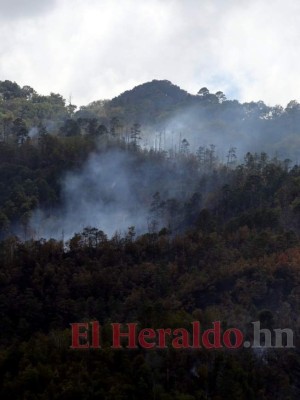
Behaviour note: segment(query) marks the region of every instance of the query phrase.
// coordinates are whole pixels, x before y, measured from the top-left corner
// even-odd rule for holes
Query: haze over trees
[[[151,81],[110,100],[101,100],[78,108],[57,94],[42,96],[29,86],[21,87],[12,81],[0,82],[0,311],[3,327],[0,342],[0,394],[2,399],[138,399],[142,397],[151,400],[250,399],[275,400],[300,398],[299,319],[300,169],[298,165],[300,105],[292,100],[285,108],[257,102],[241,104],[220,92],[213,94],[205,87],[194,96],[167,81]],[[103,327],[104,340],[108,340],[111,322],[138,322],[142,328],[189,328],[192,321],[199,320],[205,329],[211,328],[212,321],[222,321],[222,329],[237,327],[243,331],[246,339],[252,340],[251,322],[260,321],[263,328],[290,328],[294,330],[296,349],[260,350],[242,348],[235,351],[182,350],[148,351],[141,349],[116,351],[108,347],[100,351],[75,352],[70,349],[70,322],[98,320]]]

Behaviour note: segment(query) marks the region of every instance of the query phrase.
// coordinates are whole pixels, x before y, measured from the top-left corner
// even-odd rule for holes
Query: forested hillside
[[[299,319],[300,295],[300,169],[298,165],[300,105],[293,100],[284,108],[278,106],[270,107],[261,102],[240,104],[237,100],[228,100],[222,92],[212,94],[204,87],[194,96],[166,81],[153,81],[139,86],[111,100],[102,100],[78,108],[58,95],[40,96],[30,87],[3,80],[0,84],[0,309],[2,325],[0,337],[0,395],[2,399],[54,400],[81,399],[131,400],[140,398],[162,400],[242,399],[279,400],[300,398]],[[296,348],[268,349],[209,349],[117,350],[110,348],[111,323],[137,322],[143,328],[188,328],[196,319],[208,330],[214,321],[221,321],[223,329],[234,327],[240,329],[248,340],[252,340],[251,322],[260,321],[263,329],[289,328],[293,330]],[[104,349],[78,351],[71,349],[70,323],[99,320],[103,328]]]

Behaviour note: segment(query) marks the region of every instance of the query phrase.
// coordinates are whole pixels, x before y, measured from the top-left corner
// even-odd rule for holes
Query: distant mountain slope
[[[118,96],[112,99],[108,104],[110,110],[110,114],[121,110],[122,114],[127,122],[135,120],[143,124],[147,124],[156,122],[166,113],[183,106],[189,102],[193,96],[167,80],[153,80],[153,81],[142,84],[135,87],[131,90],[126,91]]]
[[[83,108],[77,113],[76,117],[97,118],[110,129],[113,120],[119,127],[119,133],[127,136],[135,123],[140,123],[143,140],[153,145],[155,139],[152,135],[162,132],[166,133],[164,149],[168,150],[175,142],[178,147],[181,138],[187,139],[191,150],[195,151],[199,146],[215,144],[221,153],[232,146],[236,147],[240,156],[249,151],[257,152],[264,151],[272,155],[277,155],[281,157],[289,157],[296,161],[300,156],[299,146],[300,142],[300,104],[295,100],[290,102],[286,108],[277,105],[273,107],[266,105],[263,101],[244,103],[227,99],[224,93],[220,92],[213,94],[206,88],[201,88],[195,96],[166,80],[153,80],[128,90],[111,100],[94,102]]]
[[[296,161],[300,159],[300,104],[293,99],[285,108],[279,106],[269,107],[261,101],[242,104],[236,100],[228,100],[222,92],[211,94],[207,88],[202,88],[195,96],[166,80],[155,80],[137,86],[110,100],[99,100],[82,107],[76,112],[76,106],[67,102],[61,95],[52,93],[48,96],[42,96],[29,86],[20,87],[16,82],[0,81],[0,141],[7,142],[13,141],[20,144],[46,133],[65,136],[108,135],[116,136],[131,140],[134,129],[141,145],[156,147],[159,141],[158,147],[166,151],[181,146],[181,140],[186,139],[189,150],[195,152],[200,147],[214,144],[221,155],[233,146],[237,148],[238,154],[242,157],[247,151],[258,152],[264,151],[272,155],[291,158]]]
[[[191,95],[177,86],[173,84],[167,80],[152,80],[152,81],[137,86],[130,90],[128,90],[116,97],[111,100],[111,106],[122,106],[135,105],[137,102],[141,104],[145,103],[146,104],[153,103],[158,108],[169,106],[173,106],[177,104],[181,103],[187,100]]]
[[[202,88],[198,95],[193,95],[182,89],[178,86],[167,80],[152,80],[151,82],[147,82],[137,86],[130,90],[128,90],[109,101],[96,101],[83,108],[84,116],[91,115],[91,113],[98,117],[108,117],[106,118],[116,117],[121,118],[124,123],[130,124],[134,122],[138,122],[144,125],[155,125],[165,121],[179,112],[189,109],[193,106],[209,106],[219,104],[221,101],[217,94],[210,94],[207,88]],[[221,91],[220,93],[225,97]]]

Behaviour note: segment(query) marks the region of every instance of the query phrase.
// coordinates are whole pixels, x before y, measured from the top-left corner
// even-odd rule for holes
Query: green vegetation
[[[142,398],[152,400],[225,400],[256,399],[265,400],[298,399],[300,391],[299,322],[300,296],[300,168],[288,159],[281,160],[264,152],[247,152],[241,163],[237,163],[233,142],[226,149],[226,159],[221,162],[214,146],[191,147],[183,132],[180,148],[168,150],[142,147],[139,137],[147,134],[152,120],[154,130],[181,110],[203,116],[192,123],[195,128],[205,114],[204,131],[213,126],[226,134],[239,122],[244,134],[257,127],[268,135],[274,127],[274,136],[280,141],[283,130],[295,136],[300,114],[298,103],[290,104],[285,110],[257,103],[243,104],[227,100],[221,92],[213,95],[203,88],[197,96],[190,95],[166,81],[145,84],[110,101],[96,102],[75,112],[75,106],[66,104],[61,95],[40,96],[31,88],[0,81],[0,233],[0,312],[2,324],[0,338],[0,395],[2,399],[58,400],[77,399],[133,400]],[[62,179],[67,173],[80,174],[91,154],[111,167],[116,158],[109,164],[106,157],[126,154],[128,176],[132,176],[136,205],[143,208],[148,225],[144,233],[130,225],[126,234],[115,233],[111,237],[98,226],[78,227],[78,232],[65,240],[35,237],[30,219],[37,208],[47,211],[50,219],[58,209],[64,210]],[[294,330],[296,349],[256,351],[252,349],[226,350],[116,350],[111,349],[76,351],[70,349],[71,339],[70,322],[98,320],[103,327],[104,342],[110,337],[110,322],[138,322],[141,327],[188,327],[191,321],[199,320],[204,328],[210,328],[213,321],[220,320],[224,329],[235,326],[251,341],[251,322],[259,320],[264,328],[290,328]],[[94,195],[93,187],[88,183],[90,197]],[[247,109],[248,125],[242,120]],[[111,191],[104,194],[109,204]],[[107,171],[109,185],[114,183]]]

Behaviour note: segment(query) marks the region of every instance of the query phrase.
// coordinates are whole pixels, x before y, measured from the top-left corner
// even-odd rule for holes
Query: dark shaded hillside
[[[211,94],[203,87],[195,97],[166,81],[155,81],[142,85],[110,101],[98,101],[75,112],[76,106],[69,104],[59,95],[40,96],[32,88],[5,81],[0,83],[0,314],[2,325],[0,336],[0,399],[33,400],[139,400],[297,400],[300,395],[299,318],[300,300],[300,169],[298,164],[272,154],[279,148],[284,155],[296,156],[299,148],[300,105],[293,101],[285,108],[267,106],[262,102],[244,104],[229,100],[221,93]],[[138,323],[141,328],[191,328],[191,321],[200,321],[202,329],[211,329],[214,321],[221,321],[222,331],[235,326],[251,344],[254,337],[252,322],[258,321],[263,329],[292,329],[295,348],[265,348],[211,349],[171,348],[148,351],[142,348],[114,350],[110,347],[111,323]],[[70,323],[97,320],[102,324],[104,349],[79,351],[70,349],[71,340]],[[238,160],[235,144],[246,151]],[[225,149],[224,158],[217,148]],[[154,134],[155,144],[149,143]],[[254,146],[258,151],[248,152]]]
[[[127,91],[112,100],[100,100],[81,107],[76,112],[76,106],[67,102],[58,94],[52,93],[48,96],[41,96],[28,86],[21,87],[15,83],[8,81],[0,82],[0,140],[4,142],[16,141],[20,144],[30,139],[36,139],[43,133],[64,136],[81,136],[92,135],[96,137],[113,136],[127,142],[134,141],[142,146],[167,151],[178,152],[184,138],[189,145],[189,151],[196,153],[200,146],[216,145],[219,158],[224,159],[229,148],[235,147],[240,162],[246,152],[265,152],[273,156],[277,155],[281,158],[289,158],[296,162],[300,159],[300,104],[292,99],[285,108],[279,105],[268,106],[261,101],[242,104],[236,100],[227,99],[224,93],[220,92],[213,94],[206,88],[200,89],[197,95],[192,95],[167,81],[154,80]]]
[[[187,92],[181,89],[177,86],[166,80],[162,81],[154,80],[151,82],[145,83],[123,93],[116,97],[111,100],[111,104],[113,107],[124,106],[129,106],[136,105],[138,102],[141,106],[145,105],[144,102],[148,102],[159,109],[168,106],[174,106],[182,103],[192,96],[187,93]]]
[[[299,247],[299,168],[288,172],[278,165],[270,164],[259,170],[258,163],[250,163],[234,173],[231,183],[214,194],[217,200],[212,208],[198,208],[190,203],[185,204],[183,215],[189,218],[190,228],[187,232],[173,237],[167,228],[136,237],[134,229],[130,228],[124,238],[117,234],[110,239],[101,230],[90,227],[75,235],[68,243],[52,240],[31,240],[24,243],[13,237],[0,241],[0,314],[3,325],[0,340],[0,398],[52,400],[79,399],[136,400],[141,398],[163,400],[217,400],[267,400],[298,399],[300,394],[299,323],[300,254]],[[290,328],[294,331],[296,349],[276,349],[200,350],[185,349],[145,350],[111,349],[111,322],[137,322],[141,328],[190,328],[191,321],[201,321],[201,329],[210,329],[213,321],[221,321],[223,330],[232,327],[241,329],[246,339],[253,340],[252,321],[260,321],[262,328]],[[98,350],[71,350],[70,323],[98,320],[103,328],[102,337],[103,348]],[[157,216],[165,216],[164,204],[158,203]]]
[[[217,95],[210,94],[208,90],[200,90],[198,95],[193,95],[189,93],[167,80],[155,80],[140,85],[128,90],[109,101],[104,102],[98,101],[94,102],[83,108],[84,112],[91,111],[103,115],[105,110],[109,115],[117,117],[123,117],[123,122],[130,123],[137,121],[142,124],[155,126],[177,112],[180,113],[188,107],[199,104],[206,106],[210,104],[217,104],[226,98],[220,91]]]
[[[187,139],[190,144],[190,151],[196,151],[198,147],[212,143],[216,145],[220,154],[224,154],[230,146],[236,147],[240,157],[248,151],[264,151],[272,155],[277,155],[297,161],[300,156],[299,150],[300,146],[299,139],[300,105],[293,100],[284,108],[278,105],[268,106],[261,101],[241,104],[236,100],[227,99],[224,93],[219,91],[213,95],[207,88],[200,89],[197,95],[191,95],[170,82],[154,80],[136,87],[109,101],[99,101],[82,108],[77,112],[77,116],[86,116],[100,118],[109,130],[116,125],[119,135],[126,137],[135,123],[142,124],[143,142],[152,143],[155,135],[163,133],[166,137],[164,146],[164,150],[174,149],[174,143],[178,143],[181,137]]]
[[[255,163],[266,163],[266,153],[273,159],[283,160],[284,168],[288,171],[297,159],[299,135],[300,105],[293,100],[285,109],[278,107],[268,107],[262,102],[241,104],[236,101],[227,100],[223,93],[210,94],[208,89],[202,88],[197,95],[191,95],[169,82],[153,80],[124,93],[110,101],[101,101],[82,108],[75,113],[76,106],[67,103],[60,95],[52,93],[48,96],[41,96],[28,86],[22,87],[9,81],[1,82],[0,89],[0,182],[2,190],[0,197],[0,228],[3,235],[14,232],[27,236],[43,232],[48,237],[62,231],[58,224],[63,223],[68,237],[76,231],[78,226],[83,227],[96,221],[96,225],[111,233],[135,225],[140,232],[145,230],[149,224],[149,211],[153,197],[157,192],[164,207],[164,224],[177,232],[186,227],[185,204],[206,204],[215,184],[228,183],[231,169],[244,162],[243,158],[250,148],[257,148],[258,152],[251,155]],[[73,178],[78,186],[76,190],[69,184]],[[91,162],[92,152],[97,154],[95,163]],[[36,209],[42,210],[43,216],[36,216]],[[38,219],[32,231],[31,227],[33,218]],[[122,176],[123,183],[117,181],[114,176]],[[180,211],[178,216],[174,218],[175,209]],[[145,125],[135,122],[144,119]],[[69,221],[78,222],[75,228]],[[260,154],[265,154],[259,162]]]

